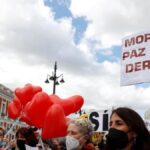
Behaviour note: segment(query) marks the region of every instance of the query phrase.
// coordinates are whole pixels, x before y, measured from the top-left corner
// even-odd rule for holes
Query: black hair
[[[126,107],[120,107],[118,108],[113,110],[111,116],[115,113],[121,118],[122,118],[129,128],[136,133],[137,137],[136,136],[136,141],[134,145],[135,149],[138,150],[149,150],[150,148],[150,134],[143,119],[142,118],[137,112],[130,108]]]

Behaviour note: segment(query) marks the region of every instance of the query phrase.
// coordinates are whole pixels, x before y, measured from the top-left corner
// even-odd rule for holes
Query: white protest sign
[[[109,126],[109,122],[111,111],[112,110],[105,110],[101,111],[91,110],[92,111],[88,111],[87,114],[89,115],[89,119],[93,125],[95,131],[98,131],[103,132],[108,130]]]
[[[122,47],[121,64],[121,84],[122,86],[146,82],[150,82],[150,32],[144,32],[142,33],[136,34],[125,37],[122,41]]]

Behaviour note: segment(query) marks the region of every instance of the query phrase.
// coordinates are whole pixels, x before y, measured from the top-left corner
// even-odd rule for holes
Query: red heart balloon
[[[64,99],[62,99],[56,95],[50,95],[50,97],[51,101],[55,104],[60,104],[63,108],[66,116],[79,110],[80,110],[80,109],[82,106],[84,102],[83,98],[81,96],[77,95]]]
[[[33,86],[32,84],[33,90],[33,96],[37,93],[42,91],[42,88],[39,86]]]
[[[51,106],[53,104],[50,99],[48,95],[49,94],[47,94],[44,92],[38,92],[32,99],[30,102],[28,102],[24,108],[24,112],[32,122],[34,125],[35,126],[38,128],[42,128],[44,123],[45,117],[46,114],[48,110]]]
[[[13,102],[11,103],[9,103],[7,107],[8,113],[9,118],[13,119],[17,119],[15,118],[19,117],[20,113],[16,107]]]
[[[75,104],[75,105],[74,109],[72,113],[76,112],[76,111],[80,110],[84,103],[84,101],[83,97],[79,95],[74,95],[76,96],[73,96],[70,98],[72,102],[73,101]]]
[[[60,104],[63,108],[66,116],[70,114],[70,112],[71,114],[74,109],[75,107],[75,104],[73,100],[72,102],[70,98],[66,99],[62,99],[56,95],[50,95],[50,97],[51,101],[55,104]]]
[[[24,105],[29,101],[30,101],[35,94],[43,90],[42,89],[42,88],[38,86],[34,86],[31,84],[27,84],[22,88],[16,88],[15,93],[18,98],[19,98],[20,102]]]
[[[28,125],[33,126],[35,125],[33,124],[31,119],[30,121],[30,118],[23,112],[21,116],[20,120],[27,123]]]
[[[49,96],[51,100],[53,103],[54,104],[61,104],[62,99],[60,99],[57,95],[53,94]]]
[[[61,104],[64,110],[66,116],[79,110],[80,110],[80,109],[82,106],[84,102],[83,98],[81,97],[82,96],[77,95],[73,96],[63,100],[62,102],[61,100]]]
[[[47,113],[44,123],[44,126],[42,130],[42,139],[46,139],[60,137],[66,136],[67,130],[67,126],[66,119],[62,106],[61,106],[58,104],[53,104]]]
[[[8,112],[8,116],[13,119],[15,119],[20,116],[20,115],[22,108],[21,104],[17,97],[15,97],[12,101],[12,102],[8,104],[7,108]]]
[[[17,98],[19,97],[16,97],[12,100],[14,101],[12,101],[19,111],[23,110],[22,109],[22,105],[19,99]]]
[[[62,108],[63,107],[65,115],[67,116],[72,113],[73,113],[75,108],[75,104],[74,101],[69,100],[71,99],[65,99],[67,100],[63,100],[61,103]]]

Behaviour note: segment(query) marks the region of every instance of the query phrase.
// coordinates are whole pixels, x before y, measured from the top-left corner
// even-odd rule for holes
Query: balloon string
[[[5,135],[5,137],[11,133],[12,133],[14,126],[16,126],[18,124],[21,117],[18,117],[14,122],[11,127],[7,132]],[[41,145],[43,150],[44,150],[44,146],[41,136],[41,130],[40,128],[40,133],[39,142]]]
[[[15,126],[19,123],[20,117],[16,119],[9,130],[6,132],[5,136],[9,135],[13,130],[14,126]]]
[[[15,120],[10,129],[6,132],[5,137],[11,133],[12,133],[14,126],[16,126],[19,122],[21,117],[24,112],[23,111],[21,112],[20,113],[19,117]],[[23,110],[23,105],[22,108]]]
[[[41,136],[42,131],[41,130],[43,129],[40,129],[39,134],[40,135],[39,138],[39,142],[41,145],[43,150],[44,150],[44,146]]]

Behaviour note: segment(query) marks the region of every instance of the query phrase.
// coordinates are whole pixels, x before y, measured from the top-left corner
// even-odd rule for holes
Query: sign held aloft
[[[140,33],[132,35],[125,37],[122,41],[122,47],[121,64],[121,84],[122,86],[134,84],[146,82],[150,82],[150,32],[142,32],[144,33]]]

